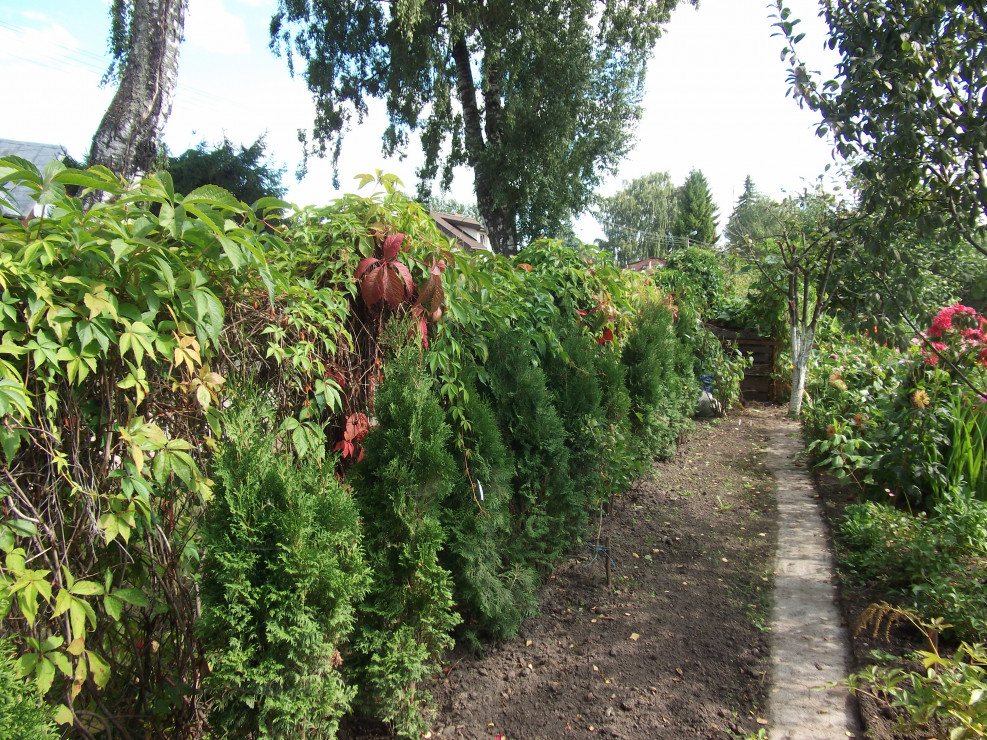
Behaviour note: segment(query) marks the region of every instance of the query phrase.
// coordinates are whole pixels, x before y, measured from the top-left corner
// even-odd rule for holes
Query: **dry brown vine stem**
[[[890,642],[890,630],[897,622],[906,621],[913,625],[924,637],[931,652],[938,655],[939,632],[943,629],[953,625],[927,623],[915,612],[904,607],[893,605],[886,601],[870,604],[859,616],[854,626],[854,638],[869,626],[873,625],[872,636],[878,638],[883,624],[884,641]]]

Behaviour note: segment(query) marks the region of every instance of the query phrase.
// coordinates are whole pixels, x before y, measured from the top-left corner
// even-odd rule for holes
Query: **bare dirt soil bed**
[[[768,649],[767,634],[775,520],[772,480],[761,461],[765,438],[759,422],[784,410],[766,405],[696,426],[671,460],[656,465],[650,474],[617,499],[599,527],[600,544],[610,538],[611,588],[606,585],[606,553],[596,553],[589,545],[577,551],[549,578],[540,592],[541,614],[525,623],[517,639],[490,646],[480,656],[463,648],[452,654],[432,689],[438,708],[430,738],[502,738],[512,740],[609,737],[636,740],[742,737],[756,732],[766,722]],[[350,738],[385,737],[369,730],[350,728]],[[595,530],[587,545],[597,544]]]

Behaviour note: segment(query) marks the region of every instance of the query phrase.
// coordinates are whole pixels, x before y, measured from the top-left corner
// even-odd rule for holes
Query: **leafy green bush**
[[[889,496],[912,508],[927,508],[946,491],[960,485],[978,497],[987,497],[987,454],[984,450],[987,408],[974,388],[987,386],[987,373],[979,352],[987,356],[987,343],[981,339],[982,329],[939,328],[954,320],[957,306],[942,310],[922,342],[904,351],[880,345],[868,337],[839,336],[839,324],[834,321],[830,340],[822,344],[814,359],[805,410],[805,428],[818,463],[843,479],[849,478],[880,499]],[[979,321],[975,314],[960,314]]]
[[[698,397],[698,384],[693,374],[691,347],[681,340],[673,323],[672,309],[663,304],[650,303],[644,306],[623,349],[622,360],[627,370],[627,386],[631,401],[632,427],[639,436],[645,453],[648,457],[666,457],[670,455],[680,434],[687,428]],[[694,326],[680,317],[683,326]]]
[[[712,250],[700,247],[691,246],[684,250],[674,250],[670,255],[664,268],[658,271],[656,278],[661,286],[674,293],[679,302],[687,302],[694,306],[702,315],[712,318],[719,314],[725,292],[726,280],[720,256]]]
[[[456,606],[463,618],[463,636],[477,648],[480,638],[507,639],[517,634],[522,619],[532,616],[537,608],[534,591],[538,581],[538,575],[528,563],[512,560],[513,520],[509,509],[513,495],[510,483],[514,467],[496,424],[496,418],[489,404],[470,383],[466,414],[467,425],[455,447],[459,472],[453,489],[441,510],[442,522],[448,533],[448,542],[440,556],[441,562],[454,577]]]
[[[357,511],[349,490],[311,456],[295,458],[283,436],[272,432],[273,412],[257,402],[258,388],[247,386],[238,390],[236,411],[228,413],[218,454],[213,459],[215,494],[202,529],[203,562],[201,590],[202,611],[196,629],[212,671],[204,678],[204,693],[209,704],[209,727],[214,737],[277,738],[334,738],[340,718],[348,709],[355,690],[346,684],[343,673],[355,609],[368,585],[368,571],[363,555]]]
[[[942,628],[943,619],[924,619],[911,611],[882,602],[868,607],[863,616],[874,625],[875,634],[883,624],[906,620],[927,636],[930,650],[915,652],[905,657],[910,663],[922,665],[922,672],[912,670],[910,665],[899,667],[886,664],[888,655],[881,655],[878,662],[850,675],[843,683],[855,694],[864,693],[905,713],[896,723],[902,730],[949,730],[949,740],[984,737],[987,733],[987,651],[983,643],[971,644],[963,641],[952,655],[944,654],[938,647],[938,636]],[[858,630],[866,625],[860,623]]]
[[[448,448],[451,432],[440,404],[435,382],[420,366],[418,346],[408,345],[389,362],[374,404],[377,424],[364,439],[365,458],[352,469],[352,482],[364,523],[366,552],[374,579],[359,610],[352,675],[359,688],[358,697],[364,709],[388,723],[403,737],[419,737],[427,728],[426,716],[432,696],[420,685],[435,672],[442,652],[453,645],[452,631],[460,620],[454,609],[452,576],[439,562],[439,554],[447,539],[441,520],[441,509],[452,490],[457,468]]]
[[[214,185],[181,196],[165,172],[131,185],[99,167],[84,172],[52,165],[42,174],[24,160],[0,159],[0,185],[26,184],[50,209],[43,220],[0,219],[0,446],[9,475],[0,492],[10,504],[0,520],[0,609],[16,632],[17,672],[66,702],[56,708],[56,721],[68,726],[80,718],[138,736],[148,726],[179,740],[193,736],[207,708],[220,731],[250,734],[330,733],[355,686],[359,703],[410,736],[422,729],[428,701],[421,689],[458,620],[452,594],[475,635],[507,636],[532,609],[535,581],[584,533],[588,507],[624,487],[648,456],[669,450],[695,400],[688,306],[675,323],[670,300],[642,275],[623,273],[597,251],[542,239],[513,260],[455,253],[422,209],[397,192],[394,177],[368,177],[384,189],[268,222],[285,204],[267,199],[254,212]],[[373,580],[348,644],[346,611],[358,598],[360,576],[352,569],[332,605],[321,604],[311,591],[334,572],[315,573],[318,554],[320,509],[294,489],[303,482],[327,491],[345,520],[345,494],[327,476],[345,476],[362,453],[365,459],[352,470]],[[200,529],[215,483],[203,474],[222,431],[247,424],[223,384],[247,368],[255,377],[257,396],[272,408],[254,414],[268,451],[223,442],[215,476],[223,500],[210,516],[232,516],[235,502],[251,526]],[[295,591],[306,595],[298,624],[222,595],[240,574],[251,590],[279,589],[268,606],[278,610]],[[299,562],[281,552],[282,575],[257,572],[274,561],[251,558],[253,544],[297,530]],[[234,497],[234,462],[256,495],[301,502],[280,515]],[[201,543],[209,556],[204,619],[195,628]],[[101,190],[110,196],[87,212],[65,187]],[[257,643],[258,619],[281,632]],[[204,682],[203,644],[208,644],[214,671]],[[416,341],[392,363],[388,349],[405,344]],[[305,462],[286,472],[285,461],[292,452]],[[307,525],[292,517],[301,511],[315,512]],[[245,625],[252,626],[228,641],[220,636]],[[63,526],[90,536],[60,537]],[[315,626],[332,634],[314,642]]]
[[[602,448],[601,436],[607,426],[606,411],[603,405],[603,391],[596,369],[596,359],[601,347],[587,334],[574,331],[565,333],[559,352],[551,354],[544,364],[547,386],[554,399],[554,405],[565,429],[569,456],[569,474],[575,488],[585,493],[587,501],[597,502],[601,499],[602,469],[618,461],[610,460]]]
[[[504,332],[493,338],[487,370],[490,375],[490,393],[500,429],[515,462],[515,472],[512,482],[514,494],[510,509],[515,529],[510,558],[514,561],[547,568],[563,554],[583,533],[587,520],[585,491],[576,490],[569,474],[569,458],[565,429],[547,388],[545,375],[537,360],[527,337],[515,332]]]
[[[739,402],[741,385],[744,375],[744,369],[752,365],[753,359],[743,355],[735,345],[724,347],[719,338],[698,322],[692,334],[692,345],[695,358],[696,373],[701,381],[704,374],[712,377],[714,386],[713,395],[724,412],[730,409]]]
[[[0,216],[0,414],[0,437],[7,476],[1,492],[10,505],[0,522],[0,548],[7,554],[0,575],[0,613],[16,633],[19,672],[32,675],[41,691],[61,697],[55,716],[62,725],[75,722],[75,706],[85,711],[96,726],[117,721],[134,733],[145,721],[176,738],[184,737],[196,718],[198,663],[192,623],[197,608],[192,576],[199,563],[194,537],[211,485],[201,471],[205,453],[199,442],[217,429],[223,378],[217,367],[225,316],[223,299],[252,283],[257,289],[274,288],[263,256],[276,239],[254,214],[220,188],[206,187],[184,196],[175,193],[168,175],[153,176],[131,187],[102,167],[83,172],[51,162],[42,174],[26,160],[0,159],[0,185],[24,185],[49,209],[44,217],[25,221]],[[93,187],[113,196],[86,211],[79,199],[66,196],[66,186]]]
[[[927,619],[942,617],[962,639],[977,641],[987,635],[987,596],[983,584],[987,578],[987,504],[972,498],[963,491],[951,491],[940,498],[929,515],[914,516],[885,503],[870,502],[849,507],[846,518],[839,528],[840,543],[844,548],[841,567],[848,576],[858,581],[883,588]]]
[[[13,648],[9,639],[1,639],[0,644],[0,736],[8,740],[36,740],[40,738],[56,737],[56,731],[48,707],[42,704],[40,696],[35,685],[16,678],[13,654]]]

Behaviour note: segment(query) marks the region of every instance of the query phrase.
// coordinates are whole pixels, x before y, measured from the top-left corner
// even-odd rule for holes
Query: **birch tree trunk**
[[[129,38],[118,88],[93,138],[90,155],[89,165],[103,165],[130,180],[148,173],[157,154],[163,128],[170,113],[177,80],[179,53],[184,27],[185,0],[133,0]]]
[[[473,76],[468,48],[465,40],[460,39],[453,45],[452,53],[457,69],[457,92],[463,112],[464,137],[469,165],[474,171],[474,186],[478,209],[485,224],[494,249],[499,254],[511,256],[518,251],[516,215],[512,208],[496,203],[492,185],[492,175],[486,152],[487,148],[499,146],[502,138],[500,123],[501,110],[499,92],[494,81],[489,81],[484,90],[486,120],[484,124],[477,102],[477,88]],[[497,74],[498,65],[492,62],[493,74]],[[484,129],[488,137],[484,141]]]

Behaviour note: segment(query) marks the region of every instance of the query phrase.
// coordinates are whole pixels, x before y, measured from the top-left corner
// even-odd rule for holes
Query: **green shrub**
[[[949,740],[984,737],[987,733],[987,652],[983,643],[971,644],[963,641],[952,655],[944,654],[938,647],[938,636],[943,626],[942,618],[924,619],[911,611],[882,602],[868,607],[863,616],[874,625],[875,633],[884,625],[905,619],[927,636],[930,650],[912,652],[907,658],[911,664],[921,664],[923,671],[883,664],[890,656],[871,653],[879,658],[878,662],[850,675],[843,683],[855,694],[862,692],[904,712],[904,716],[897,721],[898,728],[907,731],[922,729],[926,734],[934,727],[940,730],[949,730]]]
[[[335,480],[329,467],[319,467],[312,457],[296,459],[283,439],[271,431],[272,412],[255,401],[242,401],[235,412],[227,413],[223,440],[212,464],[216,491],[202,530],[203,562],[201,591],[202,611],[196,630],[212,670],[204,680],[204,693],[210,704],[209,723],[214,737],[279,738],[334,738],[340,717],[348,710],[355,690],[344,681],[347,642],[354,625],[354,610],[368,584],[356,506],[347,487]],[[239,398],[260,395],[256,387],[240,390]]]
[[[714,317],[719,313],[725,291],[726,281],[720,255],[712,250],[700,247],[691,246],[684,250],[676,250],[671,253],[664,269],[658,272],[656,279],[680,300],[690,303],[705,316]]]
[[[627,386],[631,401],[632,427],[639,436],[647,457],[668,457],[674,449],[677,438],[690,424],[689,420],[698,398],[698,385],[693,375],[691,348],[679,339],[671,309],[663,304],[649,303],[644,306],[623,349],[622,361],[627,369]]]
[[[958,486],[976,496],[987,497],[987,454],[984,450],[984,434],[987,429],[987,409],[966,382],[983,383],[986,377],[981,364],[965,362],[957,355],[953,364],[962,369],[964,381],[956,379],[954,370],[919,345],[903,351],[878,344],[868,337],[843,336],[835,321],[813,359],[807,390],[809,399],[804,408],[804,428],[817,464],[845,480],[852,480],[876,500],[886,500],[891,493],[898,504],[915,509],[930,508],[943,492]]]
[[[839,528],[840,541],[845,550],[841,567],[850,577],[885,589],[926,619],[941,617],[961,639],[979,641],[987,634],[987,593],[983,585],[987,578],[987,504],[972,498],[965,492],[953,490],[943,495],[929,514],[914,515],[897,510],[888,504],[870,502],[849,507],[846,518]]]
[[[463,621],[463,636],[478,648],[480,638],[506,639],[516,635],[522,619],[533,615],[537,607],[534,591],[538,581],[537,573],[526,563],[512,560],[510,556],[513,534],[510,506],[513,493],[510,484],[513,466],[496,424],[496,418],[488,402],[469,384],[469,399],[466,405],[466,419],[468,423],[456,448],[459,473],[452,491],[442,508],[441,517],[448,534],[448,542],[440,557],[443,564],[452,573],[455,585],[455,600]]]
[[[606,410],[603,405],[603,392],[596,370],[596,357],[601,348],[590,336],[578,330],[560,333],[564,338],[559,351],[547,357],[544,364],[547,386],[552,395],[555,407],[565,429],[569,456],[569,474],[575,489],[584,493],[588,501],[597,501],[600,495],[601,469],[611,463],[604,456],[600,436],[607,425]]]
[[[35,685],[16,678],[15,671],[14,651],[9,639],[2,639],[0,643],[0,736],[6,740],[36,740],[40,738],[56,737],[56,732],[49,709],[43,704]]]
[[[490,378],[490,393],[500,429],[515,461],[515,472],[512,484],[514,495],[510,509],[515,529],[511,554],[512,561],[548,568],[583,534],[587,520],[585,492],[576,490],[569,475],[569,454],[565,429],[548,392],[545,375],[527,338],[516,332],[501,332],[493,339],[487,368]]]
[[[456,464],[448,449],[451,432],[443,412],[434,380],[421,369],[418,347],[408,345],[386,365],[385,376],[377,392],[374,409],[377,423],[364,440],[365,458],[352,470],[352,481],[364,523],[367,555],[374,579],[359,612],[353,671],[363,708],[392,726],[400,737],[419,737],[426,728],[431,697],[421,684],[437,670],[439,656],[454,643],[451,634],[460,619],[454,610],[452,575],[439,563],[439,554],[446,542],[446,533],[441,523],[441,510],[456,481]]]

